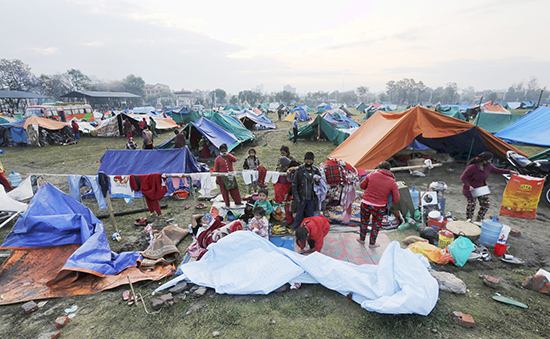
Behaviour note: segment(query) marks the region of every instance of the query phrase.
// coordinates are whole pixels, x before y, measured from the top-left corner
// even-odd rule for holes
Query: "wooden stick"
[[[112,223],[114,227],[116,232],[120,232],[119,231],[116,224],[114,212],[112,206],[110,197],[109,192],[107,192],[105,197],[107,202],[109,212],[111,223]]]
[[[134,291],[132,283],[130,277],[129,273],[127,276],[131,289],[133,297],[134,305],[136,305],[137,304],[137,300],[136,295]]]

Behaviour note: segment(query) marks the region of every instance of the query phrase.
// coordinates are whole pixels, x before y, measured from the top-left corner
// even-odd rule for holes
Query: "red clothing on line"
[[[141,175],[134,175],[130,176],[130,186],[132,190],[137,191],[141,191],[145,197],[146,203],[149,209],[150,213],[156,212],[159,216],[162,214],[159,202],[158,200],[162,198],[167,193],[167,189],[166,185],[165,180],[160,173],[153,173],[155,174]]]

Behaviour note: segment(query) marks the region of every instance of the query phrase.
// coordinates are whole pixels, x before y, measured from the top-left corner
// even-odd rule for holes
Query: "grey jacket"
[[[314,180],[314,175],[321,175],[319,170],[316,166],[312,166],[312,175],[310,176],[308,175],[304,163],[297,168],[292,181],[292,189],[293,199],[298,201],[305,200],[314,200],[315,196],[314,185],[317,185]]]

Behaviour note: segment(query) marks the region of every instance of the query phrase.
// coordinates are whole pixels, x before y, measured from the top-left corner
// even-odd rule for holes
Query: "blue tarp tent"
[[[236,116],[243,124],[247,129],[252,129],[253,124],[251,123],[257,124],[265,129],[272,129],[276,128],[274,122],[270,119],[269,119],[265,113],[260,114],[262,115],[257,115],[247,110],[243,110],[245,111],[236,114]],[[248,122],[247,120],[251,121],[253,123]]]
[[[203,117],[190,124],[193,126],[207,139],[218,149],[224,142],[228,147],[229,152],[240,144],[240,142],[234,134],[224,129],[215,123]],[[188,134],[190,137],[191,133]]]
[[[134,174],[139,175],[157,173],[194,173],[209,170],[203,168],[200,164],[196,162],[187,147],[176,149],[135,150],[108,150],[100,160],[101,164],[99,168],[98,172],[103,172],[108,175],[130,175]]]
[[[293,121],[295,116],[299,117],[298,118],[298,121],[307,121],[311,119],[304,109],[305,108],[303,108],[299,106],[295,106],[288,115],[283,121]]]
[[[7,139],[5,135],[5,131],[9,129],[11,132],[11,137],[14,143],[27,143],[26,134],[25,130],[23,126],[25,120],[21,120],[14,122],[10,123],[0,124],[0,145],[4,145],[7,144]]]
[[[62,269],[65,270],[83,272],[101,276],[116,274],[128,267],[135,266],[142,257],[139,252],[125,252],[118,254],[111,252],[104,225],[87,207],[79,203],[75,199],[59,190],[46,181],[37,192],[30,203],[28,208],[20,217],[0,248],[5,249],[38,248],[74,244],[82,245],[69,257]]]
[[[523,144],[541,146],[550,147],[550,107],[540,107],[529,113],[519,120],[498,132],[494,135],[510,143]]]

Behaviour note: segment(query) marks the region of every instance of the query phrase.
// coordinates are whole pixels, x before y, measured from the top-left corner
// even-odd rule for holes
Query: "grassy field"
[[[469,263],[461,268],[450,265],[432,265],[434,269],[453,273],[469,286],[465,296],[440,291],[439,301],[429,316],[380,314],[369,312],[337,293],[317,285],[304,285],[300,289],[266,295],[242,296],[218,295],[211,291],[202,298],[186,298],[154,315],[147,315],[141,307],[127,306],[120,297],[126,286],[109,290],[93,295],[52,299],[42,308],[28,316],[24,314],[19,304],[0,306],[0,332],[3,338],[37,338],[40,333],[54,331],[53,323],[58,316],[64,315],[64,309],[74,305],[87,311],[76,315],[62,331],[62,338],[210,338],[215,330],[224,338],[500,338],[549,338],[550,316],[550,298],[546,295],[521,288],[521,282],[539,268],[549,269],[547,240],[550,232],[547,228],[550,212],[549,207],[541,206],[537,219],[532,221],[504,219],[508,223],[523,231],[522,237],[510,239],[515,254],[526,259],[529,264],[512,268],[493,257],[493,261]],[[15,170],[25,176],[31,173],[64,174],[95,174],[99,166],[98,161],[107,149],[123,149],[125,144],[124,138],[84,138],[77,145],[65,146],[2,148],[6,153],[0,155],[0,159],[7,171]],[[258,137],[254,143],[237,148],[235,152],[240,167],[248,148],[254,146],[263,165],[274,170],[282,143],[288,145],[293,156],[301,160],[305,151],[314,151],[317,164],[335,148],[330,142],[301,142],[294,146],[288,139],[291,123],[277,123],[277,130],[254,132]],[[433,180],[444,180],[449,186],[446,203],[456,217],[464,217],[459,177],[464,168],[463,164],[452,163],[433,170],[427,178],[414,178],[403,172],[396,173],[397,179],[405,181],[410,186],[425,187]],[[145,250],[148,240],[133,223],[136,218],[150,214],[142,213],[115,218],[122,235],[122,241],[109,243],[114,252]],[[195,205],[199,201],[192,198],[182,201],[166,198],[160,202],[168,205],[162,216],[153,218],[154,228],[159,229],[174,222],[186,228],[195,209],[183,210],[186,204]],[[493,301],[491,297],[496,292],[528,304],[530,309],[513,308]],[[455,323],[450,314],[454,311],[461,311],[472,315],[476,323],[475,328],[464,328]],[[135,285],[136,292],[142,293],[150,309],[151,292],[168,278],[158,282],[143,282]],[[130,206],[116,198],[113,202],[115,211],[129,210],[144,207],[144,202],[136,200]],[[68,193],[67,177],[46,175],[42,177]],[[496,290],[485,286],[479,278],[481,274],[493,275],[502,281]],[[491,187],[497,201],[505,185],[492,177]],[[404,232],[388,232],[389,239],[396,240],[418,233],[411,229]],[[94,199],[83,201],[96,215],[101,214]],[[182,253],[192,240],[188,237],[178,247]],[[109,236],[114,230],[108,219],[103,219]],[[0,230],[0,238],[4,238],[11,226]],[[158,142],[168,139],[171,133],[161,134]],[[498,201],[491,208],[490,213],[498,213]],[[534,154],[540,150],[528,150]],[[355,118],[361,123],[363,117]]]

